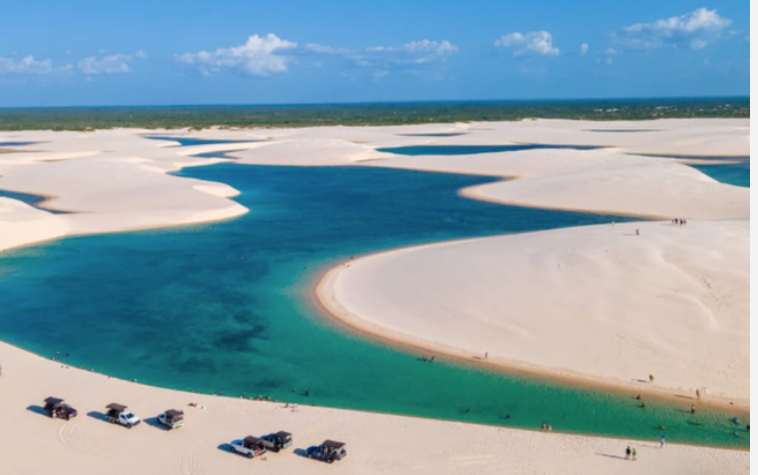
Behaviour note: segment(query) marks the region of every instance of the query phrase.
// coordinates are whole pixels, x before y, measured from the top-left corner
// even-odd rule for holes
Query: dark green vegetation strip
[[[387,103],[365,104],[225,106],[100,107],[54,108],[0,108],[0,130],[77,130],[106,129],[120,127],[158,129],[163,128],[204,128],[219,126],[235,128],[258,127],[282,128],[338,125],[355,126],[492,121],[509,121],[534,118],[570,119],[599,121],[705,117],[750,118],[750,102],[749,97],[727,98],[608,100],[467,102]]]

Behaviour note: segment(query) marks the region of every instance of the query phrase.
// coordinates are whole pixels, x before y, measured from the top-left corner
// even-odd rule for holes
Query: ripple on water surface
[[[70,238],[0,254],[0,338],[44,355],[71,353],[68,362],[127,379],[172,388],[248,396],[268,395],[286,401],[536,429],[546,420],[555,430],[657,439],[663,423],[668,441],[748,447],[748,433],[734,437],[729,414],[708,409],[697,414],[702,424],[697,427],[688,412],[690,400],[679,403],[648,401],[644,410],[633,397],[447,362],[423,363],[414,355],[346,332],[321,317],[309,298],[309,288],[321,270],[353,255],[426,242],[579,225],[619,222],[626,218],[497,205],[459,197],[455,190],[492,180],[481,177],[361,167],[262,167],[227,164],[186,169],[181,175],[227,183],[242,192],[236,199],[252,211],[236,219],[205,225],[151,231]]]

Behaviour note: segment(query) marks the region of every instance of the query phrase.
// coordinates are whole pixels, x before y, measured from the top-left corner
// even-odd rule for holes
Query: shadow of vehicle
[[[50,419],[50,415],[45,411],[43,407],[36,405],[31,405],[26,408],[29,412],[33,412],[37,414],[42,415]]]
[[[98,411],[91,411],[87,413],[87,416],[104,422],[109,422],[109,420],[107,416],[103,413]]]
[[[298,456],[308,458],[308,453],[306,449],[298,448],[294,450],[293,453],[294,454]]]
[[[219,445],[218,444],[217,449],[226,452],[233,453],[237,453],[233,451],[231,447],[231,444],[227,443],[223,443]]]
[[[168,428],[164,425],[159,422],[157,417],[150,417],[142,420],[145,424],[151,427],[165,431],[168,431]]]

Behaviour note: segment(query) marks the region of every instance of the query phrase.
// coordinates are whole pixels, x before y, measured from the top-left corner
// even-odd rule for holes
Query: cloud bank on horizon
[[[143,49],[133,53],[100,51],[73,61],[41,56],[39,52],[32,54],[0,53],[0,83],[6,78],[16,78],[15,83],[63,80],[70,82],[80,78],[92,81],[94,76],[121,76],[161,68],[165,71],[173,71],[185,80],[193,76],[210,78],[227,76],[240,78],[307,77],[315,72],[351,79],[369,78],[374,81],[397,77],[456,81],[461,72],[456,65],[486,57],[508,76],[521,75],[545,80],[552,62],[561,61],[578,71],[590,71],[596,75],[613,75],[611,67],[628,58],[631,65],[636,52],[650,53],[657,50],[680,51],[703,51],[719,42],[734,41],[749,42],[749,34],[734,28],[735,21],[719,13],[717,9],[699,8],[691,12],[650,21],[606,26],[605,31],[592,33],[581,31],[555,33],[553,29],[516,29],[502,31],[487,42],[480,40],[463,44],[444,37],[422,37],[394,43],[381,42],[377,45],[357,48],[342,44],[316,42],[290,34],[280,36],[275,33],[249,32],[247,38],[236,43],[224,41],[219,44],[196,48],[155,55],[148,61]],[[702,57],[701,65],[712,67],[714,58]],[[736,65],[728,64],[720,70],[726,76]],[[595,59],[588,62],[583,57]]]

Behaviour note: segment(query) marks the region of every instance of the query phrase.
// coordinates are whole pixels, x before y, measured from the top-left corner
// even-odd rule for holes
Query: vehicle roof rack
[[[329,448],[335,449],[339,449],[345,446],[345,443],[332,440],[326,440],[322,445]]]

